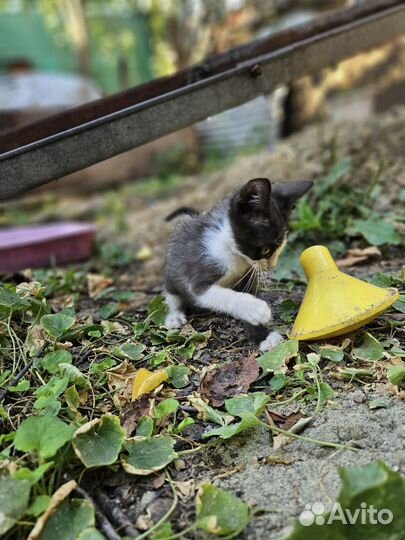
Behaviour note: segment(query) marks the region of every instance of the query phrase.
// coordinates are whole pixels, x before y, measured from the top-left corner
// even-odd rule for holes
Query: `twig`
[[[116,523],[117,527],[116,528],[123,531],[125,535],[133,538],[137,538],[139,536],[139,532],[134,528],[128,519],[118,506],[112,506],[112,502],[108,496],[100,490],[93,494],[97,503],[103,511],[112,521]]]
[[[120,540],[121,537],[117,533],[108,519],[98,506],[90,496],[84,489],[79,486],[75,487],[75,491],[85,499],[89,501],[93,506],[95,510],[96,517],[99,523],[100,527],[108,540]]]
[[[3,390],[0,394],[0,402],[2,402],[5,398],[9,392],[10,388],[16,385],[22,378],[31,368],[33,365],[35,358],[34,358],[30,360],[18,374],[9,386]]]

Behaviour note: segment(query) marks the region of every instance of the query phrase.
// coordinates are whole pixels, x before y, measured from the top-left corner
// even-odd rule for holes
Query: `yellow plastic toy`
[[[350,276],[340,271],[327,248],[323,246],[312,246],[303,252],[300,259],[308,281],[308,286],[300,309],[291,332],[288,337],[297,340],[310,340],[330,338],[351,332],[370,322],[381,314],[399,298],[399,293],[395,288],[386,289],[372,285],[361,280]]]

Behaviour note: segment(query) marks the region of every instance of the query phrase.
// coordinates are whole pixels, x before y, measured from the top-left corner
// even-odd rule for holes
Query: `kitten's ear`
[[[246,183],[235,196],[235,201],[237,208],[242,214],[249,215],[260,213],[268,214],[270,206],[271,190],[271,186],[270,181],[266,178],[255,178]]]
[[[301,197],[314,185],[314,181],[295,181],[291,182],[287,182],[273,185],[272,196],[277,203],[284,211],[289,212],[293,207],[297,200]]]

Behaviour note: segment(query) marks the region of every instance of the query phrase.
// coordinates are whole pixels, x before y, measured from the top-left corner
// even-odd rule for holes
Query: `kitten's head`
[[[288,227],[288,217],[297,200],[307,192],[313,185],[313,181],[298,181],[272,185],[267,178],[255,178],[246,183],[240,190],[233,195],[230,204],[230,219],[233,232],[237,245],[240,251],[254,261],[258,261],[263,270],[272,268],[277,264],[278,258],[287,241]]]

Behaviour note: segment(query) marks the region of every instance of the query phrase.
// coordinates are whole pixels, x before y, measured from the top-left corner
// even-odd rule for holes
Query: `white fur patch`
[[[205,233],[204,244],[207,252],[210,257],[216,264],[220,265],[225,272],[225,274],[218,283],[224,287],[228,287],[233,285],[253,266],[254,262],[248,257],[240,252],[237,247],[233,234],[230,222],[228,216],[221,221],[219,227],[211,228]]]
[[[246,293],[237,292],[233,290],[222,287],[218,285],[213,285],[202,294],[195,297],[196,303],[201,307],[218,312],[225,313],[239,319],[250,323],[254,325],[265,325],[269,323],[272,316],[270,307],[266,302]]]
[[[167,305],[169,311],[165,321],[165,326],[170,329],[183,327],[187,323],[187,319],[184,313],[180,309],[181,305],[181,301],[179,297],[175,295],[165,292],[165,301]]]
[[[175,311],[168,314],[165,321],[165,326],[169,329],[181,328],[182,327],[187,323],[187,319],[184,313],[183,313],[179,311]]]
[[[268,335],[265,340],[263,340],[260,344],[259,348],[261,352],[266,352],[284,341],[285,341],[285,339],[282,335],[275,331],[271,331]]]

